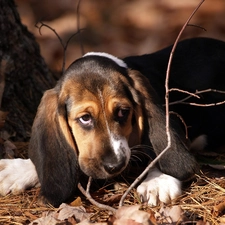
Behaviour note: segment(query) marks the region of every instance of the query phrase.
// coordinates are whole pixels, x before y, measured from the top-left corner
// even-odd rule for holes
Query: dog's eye
[[[83,125],[87,126],[91,126],[92,124],[92,119],[91,115],[87,114],[84,115],[79,118],[79,122]]]
[[[126,117],[129,113],[129,109],[120,109],[118,112],[118,117],[121,118]]]
[[[120,123],[126,122],[127,119],[130,112],[130,109],[128,108],[122,108],[118,109],[116,117],[116,120]]]

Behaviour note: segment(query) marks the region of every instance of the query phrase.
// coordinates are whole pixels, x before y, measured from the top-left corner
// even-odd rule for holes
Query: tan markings
[[[40,120],[44,122],[39,123],[44,126],[44,129],[48,129],[48,134],[53,133],[60,129],[62,130],[62,133],[65,137],[68,144],[74,149],[75,149],[75,144],[73,140],[72,134],[71,134],[69,126],[65,117],[63,116],[66,115],[66,112],[62,113],[65,114],[63,115],[59,115],[57,114],[58,108],[58,104],[56,91],[53,89],[49,89],[51,90],[46,91],[43,97],[40,105],[38,110],[37,117],[35,123],[37,123],[39,119]],[[59,128],[57,125],[56,120],[58,120],[59,124]],[[60,137],[56,137],[54,138],[58,138]],[[52,135],[55,136],[57,135]]]
[[[78,118],[88,113],[92,115],[93,117],[97,117],[97,116],[99,113],[99,105],[94,101],[82,101],[77,104],[74,104],[70,112],[69,113],[71,119],[74,120],[76,118]]]
[[[40,106],[39,105],[37,116],[40,115],[44,114],[45,118],[45,120],[51,121],[55,115],[57,108],[57,98],[56,93],[54,89],[50,89],[45,92],[42,98]],[[48,110],[46,108],[47,106]]]
[[[66,121],[64,116],[60,115],[59,118],[59,123],[61,130],[62,130],[65,137],[68,143],[74,150],[76,149],[72,134],[71,133],[70,129],[68,125],[67,121]]]
[[[107,115],[106,117],[105,104],[104,99],[101,91],[99,90],[98,89],[98,93],[101,104],[101,109],[103,114],[104,120],[103,120],[105,123],[107,130],[109,136],[111,136],[111,134],[108,122]]]
[[[129,115],[126,122],[123,126],[120,127],[120,136],[125,138],[128,139],[130,134],[132,130],[132,121],[133,107],[130,101],[126,98],[119,98],[113,97],[115,98],[109,98],[107,104],[107,114],[112,116],[115,112],[116,108],[120,108],[122,109],[129,108],[130,110]]]
[[[135,112],[136,119],[139,130],[139,134],[138,136],[140,140],[143,130],[143,117],[142,110],[140,106],[137,106]]]

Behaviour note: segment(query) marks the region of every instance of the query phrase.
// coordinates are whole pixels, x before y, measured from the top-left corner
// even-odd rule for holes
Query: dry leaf
[[[139,223],[134,220],[125,218],[122,218],[117,220],[112,224],[115,225],[141,225],[144,223]]]
[[[81,222],[81,221],[90,217],[91,215],[90,213],[86,213],[86,211],[84,207],[82,206],[76,207],[70,206],[64,203],[62,203],[59,208],[57,212],[58,212],[58,219],[62,221],[70,217],[75,217],[77,222]]]
[[[83,221],[77,224],[78,225],[94,225],[92,224],[97,225],[108,225],[108,223],[106,222],[99,222],[93,223],[88,220],[83,220]]]
[[[161,207],[161,209],[157,212],[155,216],[156,216],[157,221],[165,223],[175,223],[181,221],[182,221],[183,217],[183,211],[181,207],[177,205],[170,207]]]
[[[74,201],[69,204],[71,206],[82,206],[82,202],[80,197],[77,197]]]
[[[104,203],[108,205],[112,205],[119,202],[122,196],[122,194],[114,194],[104,199]]]
[[[64,203],[62,203],[56,212],[54,212],[46,213],[46,215],[30,223],[30,225],[42,225],[46,224],[51,225],[64,224],[62,223],[68,221],[68,219],[72,221],[76,221],[76,223],[80,222],[89,218],[91,215],[90,213],[86,213],[86,212],[85,208],[81,206],[77,207],[70,206]]]
[[[124,224],[122,225],[128,224],[132,224],[136,225],[138,224],[147,225],[151,224],[150,218],[150,214],[144,211],[139,210],[140,206],[141,205],[136,205],[132,206],[124,206],[117,210],[116,214],[115,215],[116,219],[113,224],[117,225]]]
[[[200,220],[198,221],[197,221],[196,225],[210,225],[210,223],[206,221],[207,222]]]
[[[225,225],[225,216],[221,216],[223,217],[220,217],[220,225]]]
[[[47,225],[45,224],[51,225],[55,225],[60,221],[58,220],[51,215],[50,215],[46,217],[42,217],[36,220],[35,220],[28,225]]]
[[[213,207],[213,215],[217,217],[223,213],[221,212],[224,212],[225,208],[225,204],[224,200],[225,200],[224,198],[222,202],[218,204]]]

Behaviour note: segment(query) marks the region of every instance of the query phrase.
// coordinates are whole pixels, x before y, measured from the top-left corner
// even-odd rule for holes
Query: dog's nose
[[[120,172],[125,166],[125,161],[121,160],[120,162],[114,163],[107,163],[104,165],[104,169],[110,174],[114,174]]]

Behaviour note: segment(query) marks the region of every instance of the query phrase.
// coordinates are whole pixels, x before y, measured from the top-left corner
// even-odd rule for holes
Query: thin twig
[[[225,100],[220,102],[215,103],[203,104],[196,103],[192,103],[184,102],[180,104],[186,104],[194,106],[203,107],[207,107],[218,106],[224,104],[225,104]]]
[[[141,174],[138,178],[135,179],[135,180],[126,191],[122,197],[119,203],[119,207],[121,207],[122,206],[125,199],[128,194],[144,177],[148,172],[158,161],[168,150],[171,146],[171,137],[169,129],[169,77],[171,65],[175,49],[176,49],[176,47],[181,35],[191,19],[200,7],[204,1],[205,0],[201,0],[201,1],[197,7],[194,10],[186,22],[183,26],[178,36],[177,37],[170,54],[166,75],[165,87],[166,91],[165,97],[166,107],[166,125],[167,143],[167,147],[151,162]]]
[[[201,0],[201,1],[191,14],[188,19],[183,26],[177,37],[172,49],[171,52],[168,63],[166,75],[165,89],[166,91],[165,97],[166,109],[166,126],[167,140],[168,144],[167,147],[170,148],[171,144],[171,136],[169,130],[169,80],[170,72],[173,56],[179,40],[183,32],[189,23],[192,18],[200,7],[203,4],[204,0]]]
[[[116,211],[116,209],[107,205],[106,205],[99,203],[93,199],[91,195],[90,194],[90,188],[92,179],[90,176],[88,182],[86,190],[86,192],[80,183],[78,183],[78,187],[79,189],[82,193],[91,203],[99,208],[110,211],[113,213],[117,212]]]
[[[177,88],[173,88],[169,89],[169,92],[176,91],[190,95],[188,96],[189,98],[192,97],[192,96],[197,98],[200,99],[200,98],[196,93],[192,93],[188,91]]]
[[[191,26],[199,28],[206,32],[207,30],[203,27],[199,25],[193,24],[189,24],[186,26]]]
[[[62,39],[57,32],[57,31],[48,25],[42,22],[38,22],[40,23],[40,25],[39,27],[37,23],[35,26],[39,29],[39,34],[42,35],[41,32],[42,27],[46,27],[52,31],[53,31],[53,32],[57,37],[63,49],[63,53],[62,68],[62,75],[65,71],[65,67],[66,57],[66,51],[70,41],[71,41],[72,38],[78,34],[81,34],[79,33],[85,29],[79,29],[76,33],[72,34],[66,42],[65,44],[64,44]]]
[[[180,120],[183,124],[184,126],[185,132],[185,136],[187,140],[188,138],[188,128],[184,120],[181,115],[176,112],[172,111],[171,111],[168,113],[176,115]]]
[[[200,106],[214,106],[218,104],[219,105],[224,103],[224,101],[216,103],[206,104],[199,104],[195,103],[185,102],[187,100],[191,98],[192,97],[194,97],[201,98],[197,95],[209,92],[214,92],[218,93],[225,94],[225,91],[214,89],[209,89],[198,91],[197,89],[195,93],[193,93],[179,89],[175,88],[171,88],[170,91],[176,91],[188,94],[189,96],[186,97],[180,100],[168,103],[170,104],[168,105],[182,104],[186,104]]]

